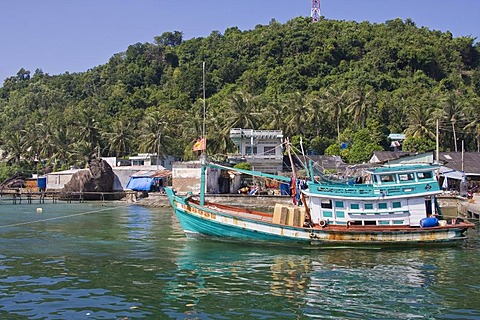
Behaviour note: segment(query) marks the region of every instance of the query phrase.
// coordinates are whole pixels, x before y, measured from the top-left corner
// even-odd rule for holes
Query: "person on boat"
[[[237,192],[239,193],[237,194],[245,194],[249,193],[250,189],[250,187],[246,186],[239,188]]]
[[[250,195],[256,195],[258,192],[260,188],[257,186],[252,186],[249,192]]]

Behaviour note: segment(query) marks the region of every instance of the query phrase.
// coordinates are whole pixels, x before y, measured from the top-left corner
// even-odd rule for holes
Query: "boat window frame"
[[[388,209],[388,203],[386,202],[381,202],[379,203],[378,204],[378,209],[384,210],[382,209]],[[383,206],[384,204],[384,208]]]
[[[380,174],[380,176],[379,176],[381,184],[393,184],[397,182],[397,179],[396,174]],[[388,179],[383,179],[385,178],[390,178]],[[392,179],[394,180],[391,180]]]
[[[325,218],[333,218],[334,214],[333,216],[333,211],[331,210],[326,210],[322,212],[322,217]]]
[[[434,176],[432,171],[426,171],[424,172],[417,172],[417,179],[420,180],[431,180]]]
[[[323,209],[333,209],[333,207],[332,200],[328,199],[329,200],[321,200],[320,203],[320,207]]]
[[[407,183],[415,181],[415,174],[412,172],[408,172],[406,173],[400,173],[398,174],[398,178],[400,183]],[[403,179],[401,178],[405,176],[406,176],[406,179]]]

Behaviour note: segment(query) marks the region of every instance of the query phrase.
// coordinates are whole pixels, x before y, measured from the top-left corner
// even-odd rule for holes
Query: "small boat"
[[[306,189],[300,190],[300,206],[294,205],[277,204],[272,212],[262,212],[240,207],[231,206],[205,201],[204,186],[201,187],[200,197],[176,195],[173,189],[165,188],[170,202],[187,237],[200,238],[210,238],[219,240],[284,244],[295,243],[323,246],[386,245],[415,245],[439,243],[453,243],[466,238],[466,230],[476,227],[473,223],[457,218],[444,220],[435,196],[442,192],[437,181],[435,172],[439,166],[418,164],[418,165],[390,165],[365,169],[357,177],[339,180],[313,174],[313,166],[308,170],[310,178],[306,183]],[[238,171],[290,183],[291,178],[232,168],[204,161],[204,166]],[[201,168],[204,176],[205,169]],[[203,184],[206,179],[202,176]]]

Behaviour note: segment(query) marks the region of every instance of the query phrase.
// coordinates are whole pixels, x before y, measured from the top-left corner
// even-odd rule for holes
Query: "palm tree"
[[[52,133],[51,138],[52,143],[54,146],[52,154],[49,162],[54,164],[54,168],[56,168],[58,164],[66,164],[66,165],[70,164],[71,160],[73,154],[71,148],[71,139],[68,137],[71,136],[67,130],[64,126],[60,126],[55,128]]]
[[[478,98],[471,98],[473,99],[469,99],[470,103],[468,109],[470,112],[470,117],[471,121],[463,128],[467,131],[471,131],[475,136],[477,144],[477,152],[480,152],[480,99]]]
[[[434,139],[435,135],[433,128],[434,126],[432,122],[435,120],[431,117],[432,111],[432,107],[426,106],[415,105],[409,109],[408,127],[405,132],[407,136],[411,136],[416,138],[427,137]]]
[[[130,123],[127,123],[122,120],[115,120],[112,125],[110,132],[106,133],[108,144],[109,153],[113,154],[120,157],[125,155],[130,152],[133,141],[133,135]]]
[[[46,125],[42,123],[37,123],[34,128],[27,137],[27,144],[32,147],[34,151],[36,156],[37,156],[41,159],[48,159],[52,155],[55,145],[52,139],[51,127]],[[38,139],[38,137],[42,137],[42,139]]]
[[[71,153],[71,161],[78,167],[86,167],[87,164],[94,152],[90,143],[84,140],[79,140],[74,142],[73,142],[70,147]]]
[[[286,127],[286,136],[293,136],[297,134],[304,136],[305,132],[305,124],[309,115],[312,114],[311,106],[310,101],[305,95],[299,92],[295,92],[287,97],[285,102],[286,106],[285,108],[287,112],[285,119]]]
[[[265,129],[270,130],[281,130],[286,133],[286,127],[285,118],[287,113],[288,107],[286,103],[282,103],[277,99],[273,100],[268,102],[266,108],[266,112],[269,116],[268,120],[265,123]]]
[[[2,147],[7,157],[7,162],[12,162],[16,164],[20,163],[22,157],[27,151],[28,147],[26,144],[26,136],[24,130],[17,130],[12,133],[3,131],[2,139]]]
[[[353,120],[356,125],[361,128],[365,127],[365,124],[368,117],[368,111],[372,104],[371,96],[374,91],[373,89],[365,93],[359,89],[357,93],[356,92],[358,102],[351,105],[347,108],[347,112],[353,115]]]
[[[452,127],[454,147],[456,152],[458,152],[456,130],[455,126],[458,121],[464,120],[464,114],[463,107],[455,93],[449,93],[442,101],[442,117],[447,121],[449,121]]]
[[[228,102],[228,107],[226,111],[227,113],[225,119],[225,128],[228,127],[228,131],[231,128],[247,128],[254,129],[258,128],[258,126],[261,114],[258,109],[258,99],[250,94],[245,92],[235,92],[230,98]]]
[[[157,110],[152,111],[147,113],[147,114],[139,126],[141,134],[140,135],[139,151],[141,152],[156,153],[158,157],[162,148],[165,150],[167,147],[166,141],[170,138],[171,128],[174,124],[168,119],[168,112]]]
[[[325,92],[324,100],[326,106],[332,120],[336,122],[337,136],[338,143],[340,140],[340,120],[344,113],[344,110],[347,110],[351,108],[359,102],[359,100],[352,97],[351,93],[347,90],[342,90],[338,88],[332,87]]]
[[[99,125],[99,122],[95,119],[95,115],[93,111],[89,108],[85,109],[81,109],[77,118],[75,119],[73,124],[75,128],[76,141],[81,142],[83,147],[84,146],[83,142],[89,145],[91,150],[95,148],[100,148],[101,136]]]
[[[224,125],[224,121],[220,115],[216,117],[214,113],[210,118],[209,116],[207,135],[208,146],[207,151],[211,154],[224,156],[229,151],[233,144],[230,138],[230,127]]]
[[[180,121],[178,129],[179,136],[177,136],[177,141],[179,139],[183,141],[184,147],[183,153],[185,158],[190,159],[194,156],[192,148],[192,142],[196,141],[200,137],[203,135],[203,100],[199,99],[195,103],[191,109],[186,111]],[[210,131],[213,132],[217,132],[211,124],[207,124],[206,127],[207,135]],[[210,150],[212,146],[210,138],[207,139],[209,146]],[[214,119],[218,119],[215,116]],[[208,118],[207,121],[211,121]]]

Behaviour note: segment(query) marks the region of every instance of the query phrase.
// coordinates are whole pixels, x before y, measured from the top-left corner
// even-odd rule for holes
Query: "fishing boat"
[[[476,226],[472,223],[459,218],[444,220],[436,198],[441,192],[435,173],[439,166],[431,165],[409,165],[387,166],[367,169],[353,177],[345,179],[330,179],[316,169],[311,161],[305,165],[306,174],[309,179],[304,185],[306,189],[297,190],[297,179],[288,140],[286,144],[293,175],[289,177],[227,167],[207,161],[206,150],[205,105],[205,61],[203,67],[203,121],[202,136],[193,147],[193,151],[203,151],[200,158],[202,165],[201,170],[200,193],[198,197],[191,194],[177,195],[172,188],[164,188],[170,203],[187,237],[198,238],[209,238],[226,241],[236,241],[252,243],[293,244],[302,244],[316,246],[387,245],[411,245],[445,243],[457,243],[466,238],[466,231]],[[205,174],[207,166],[214,168],[243,173],[289,183],[291,182],[295,205],[276,204],[272,212],[262,212],[239,206],[222,205],[205,200]]]
[[[389,165],[364,169],[354,177],[339,179],[316,174],[311,163],[307,171],[309,177],[305,189],[299,190],[299,205],[276,204],[271,212],[262,212],[236,206],[223,205],[205,200],[205,167],[209,167],[232,170],[289,183],[293,179],[288,177],[232,168],[208,162],[203,158],[202,163],[200,196],[187,195],[183,196],[176,195],[172,188],[165,189],[172,207],[187,237],[198,238],[211,238],[216,240],[286,244],[306,244],[315,246],[394,245],[411,245],[457,243],[466,238],[466,231],[476,226],[472,223],[459,218],[443,219],[436,197],[441,191],[435,174],[438,166],[425,164],[409,165]]]

